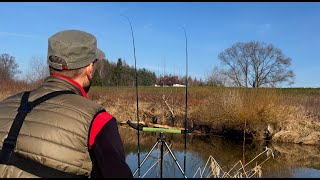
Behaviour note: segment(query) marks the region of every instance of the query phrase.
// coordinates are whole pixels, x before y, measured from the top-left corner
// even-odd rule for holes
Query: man
[[[94,36],[86,32],[75,30],[67,30],[54,34],[48,41],[48,60],[50,75],[40,87],[29,92],[23,92],[5,99],[0,105],[0,178],[19,177],[133,177],[132,173],[125,161],[123,145],[118,130],[116,119],[105,111],[104,107],[88,99],[87,95],[94,75],[96,61],[101,59],[102,53],[97,47],[97,42]]]

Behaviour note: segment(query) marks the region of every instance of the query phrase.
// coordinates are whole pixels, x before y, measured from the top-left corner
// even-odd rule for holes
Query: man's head
[[[65,30],[57,33],[50,37],[48,41],[48,54],[47,58],[50,70],[50,74],[59,74],[70,78],[76,81],[87,91],[89,90],[94,73],[94,65],[97,60],[104,58],[104,53],[97,48],[97,41],[95,37],[91,34],[82,31],[76,30]]]

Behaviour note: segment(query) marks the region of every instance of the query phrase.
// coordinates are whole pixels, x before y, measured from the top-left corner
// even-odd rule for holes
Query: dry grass
[[[16,93],[23,91],[30,90],[38,85],[39,84],[29,84],[24,81],[11,81],[1,80],[0,83],[0,102],[9,96],[14,95]]]
[[[201,132],[242,138],[245,131],[247,138],[255,138],[260,139],[264,138],[264,132],[268,125],[272,128],[273,141],[279,141],[310,144],[320,144],[318,139],[320,129],[318,111],[320,103],[318,91],[293,89],[294,91],[278,89],[251,89],[229,88],[191,87],[189,91],[188,108],[188,124],[200,127]],[[139,87],[139,120],[147,123],[149,122],[181,127],[183,127],[185,108],[185,88],[169,88]],[[136,99],[134,87],[121,87],[117,88],[95,88],[91,94],[93,98],[102,104],[120,121],[132,120],[136,122]],[[162,97],[164,95],[167,102],[167,104]]]
[[[191,115],[193,119],[199,119],[217,133],[222,134],[229,134],[233,135],[242,134],[244,129],[246,133],[258,136],[262,136],[262,133],[267,126],[267,124],[274,124],[280,121],[286,117],[287,113],[286,109],[283,107],[279,107],[279,103],[281,100],[273,90],[258,89],[218,89],[208,94],[207,99],[203,99],[202,103],[194,105]],[[243,128],[246,123],[246,129]]]
[[[201,171],[201,167],[199,167],[195,174],[193,178],[197,175],[199,174],[200,178],[247,178],[258,177],[262,177],[262,168],[261,170],[262,164],[263,164],[272,157],[274,158],[274,156],[273,151],[269,148],[266,147],[266,149],[251,160],[247,163],[245,164],[244,165],[240,159],[232,168],[228,170],[224,170],[215,159],[211,156],[210,155],[205,165]],[[266,154],[266,158],[262,158],[264,154]],[[204,173],[207,172],[207,174]]]
[[[308,112],[303,108],[305,107],[299,106],[301,107],[296,107],[291,111],[296,112],[291,114],[290,115],[286,120],[279,122],[279,127],[282,127],[279,131],[275,133],[272,140],[274,141],[285,142],[291,142],[301,144],[307,144],[311,145],[316,144],[320,144],[320,123],[317,117],[308,116],[308,114],[302,112]]]
[[[149,123],[153,123],[164,124],[174,126],[182,126],[182,120],[184,117],[184,101],[183,97],[182,89],[163,88],[146,87],[142,87],[138,89],[139,93],[139,120],[145,122]],[[110,88],[95,88],[89,93],[89,97],[106,107],[106,109],[118,119],[118,121],[125,121],[129,119],[136,122],[136,94],[134,87],[119,87],[117,88],[113,87]]]

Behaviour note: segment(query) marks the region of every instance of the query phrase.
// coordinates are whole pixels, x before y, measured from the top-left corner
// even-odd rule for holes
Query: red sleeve
[[[101,112],[103,113],[99,113],[93,121],[93,124],[92,122],[89,138],[89,149],[91,149],[91,148],[94,143],[95,139],[97,135],[108,121],[109,121],[114,117],[106,112]]]
[[[120,178],[133,178],[133,175],[131,169],[126,162],[126,158],[122,141],[119,133],[116,119],[112,116],[106,112],[102,112],[96,116],[92,123],[89,138],[89,148],[90,157],[92,161],[92,166],[91,177],[96,178],[113,178],[111,177]]]

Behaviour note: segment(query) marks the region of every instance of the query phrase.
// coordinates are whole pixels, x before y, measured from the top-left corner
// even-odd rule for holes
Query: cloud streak
[[[267,24],[258,25],[257,30],[258,28],[257,32],[260,33],[265,33],[271,29],[271,24],[265,23]]]
[[[38,36],[27,34],[16,33],[8,32],[0,31],[0,36],[10,36],[15,37],[30,38],[38,38]]]
[[[152,26],[154,25],[150,23],[149,24],[145,24],[143,27],[144,29],[148,29],[151,30]]]

